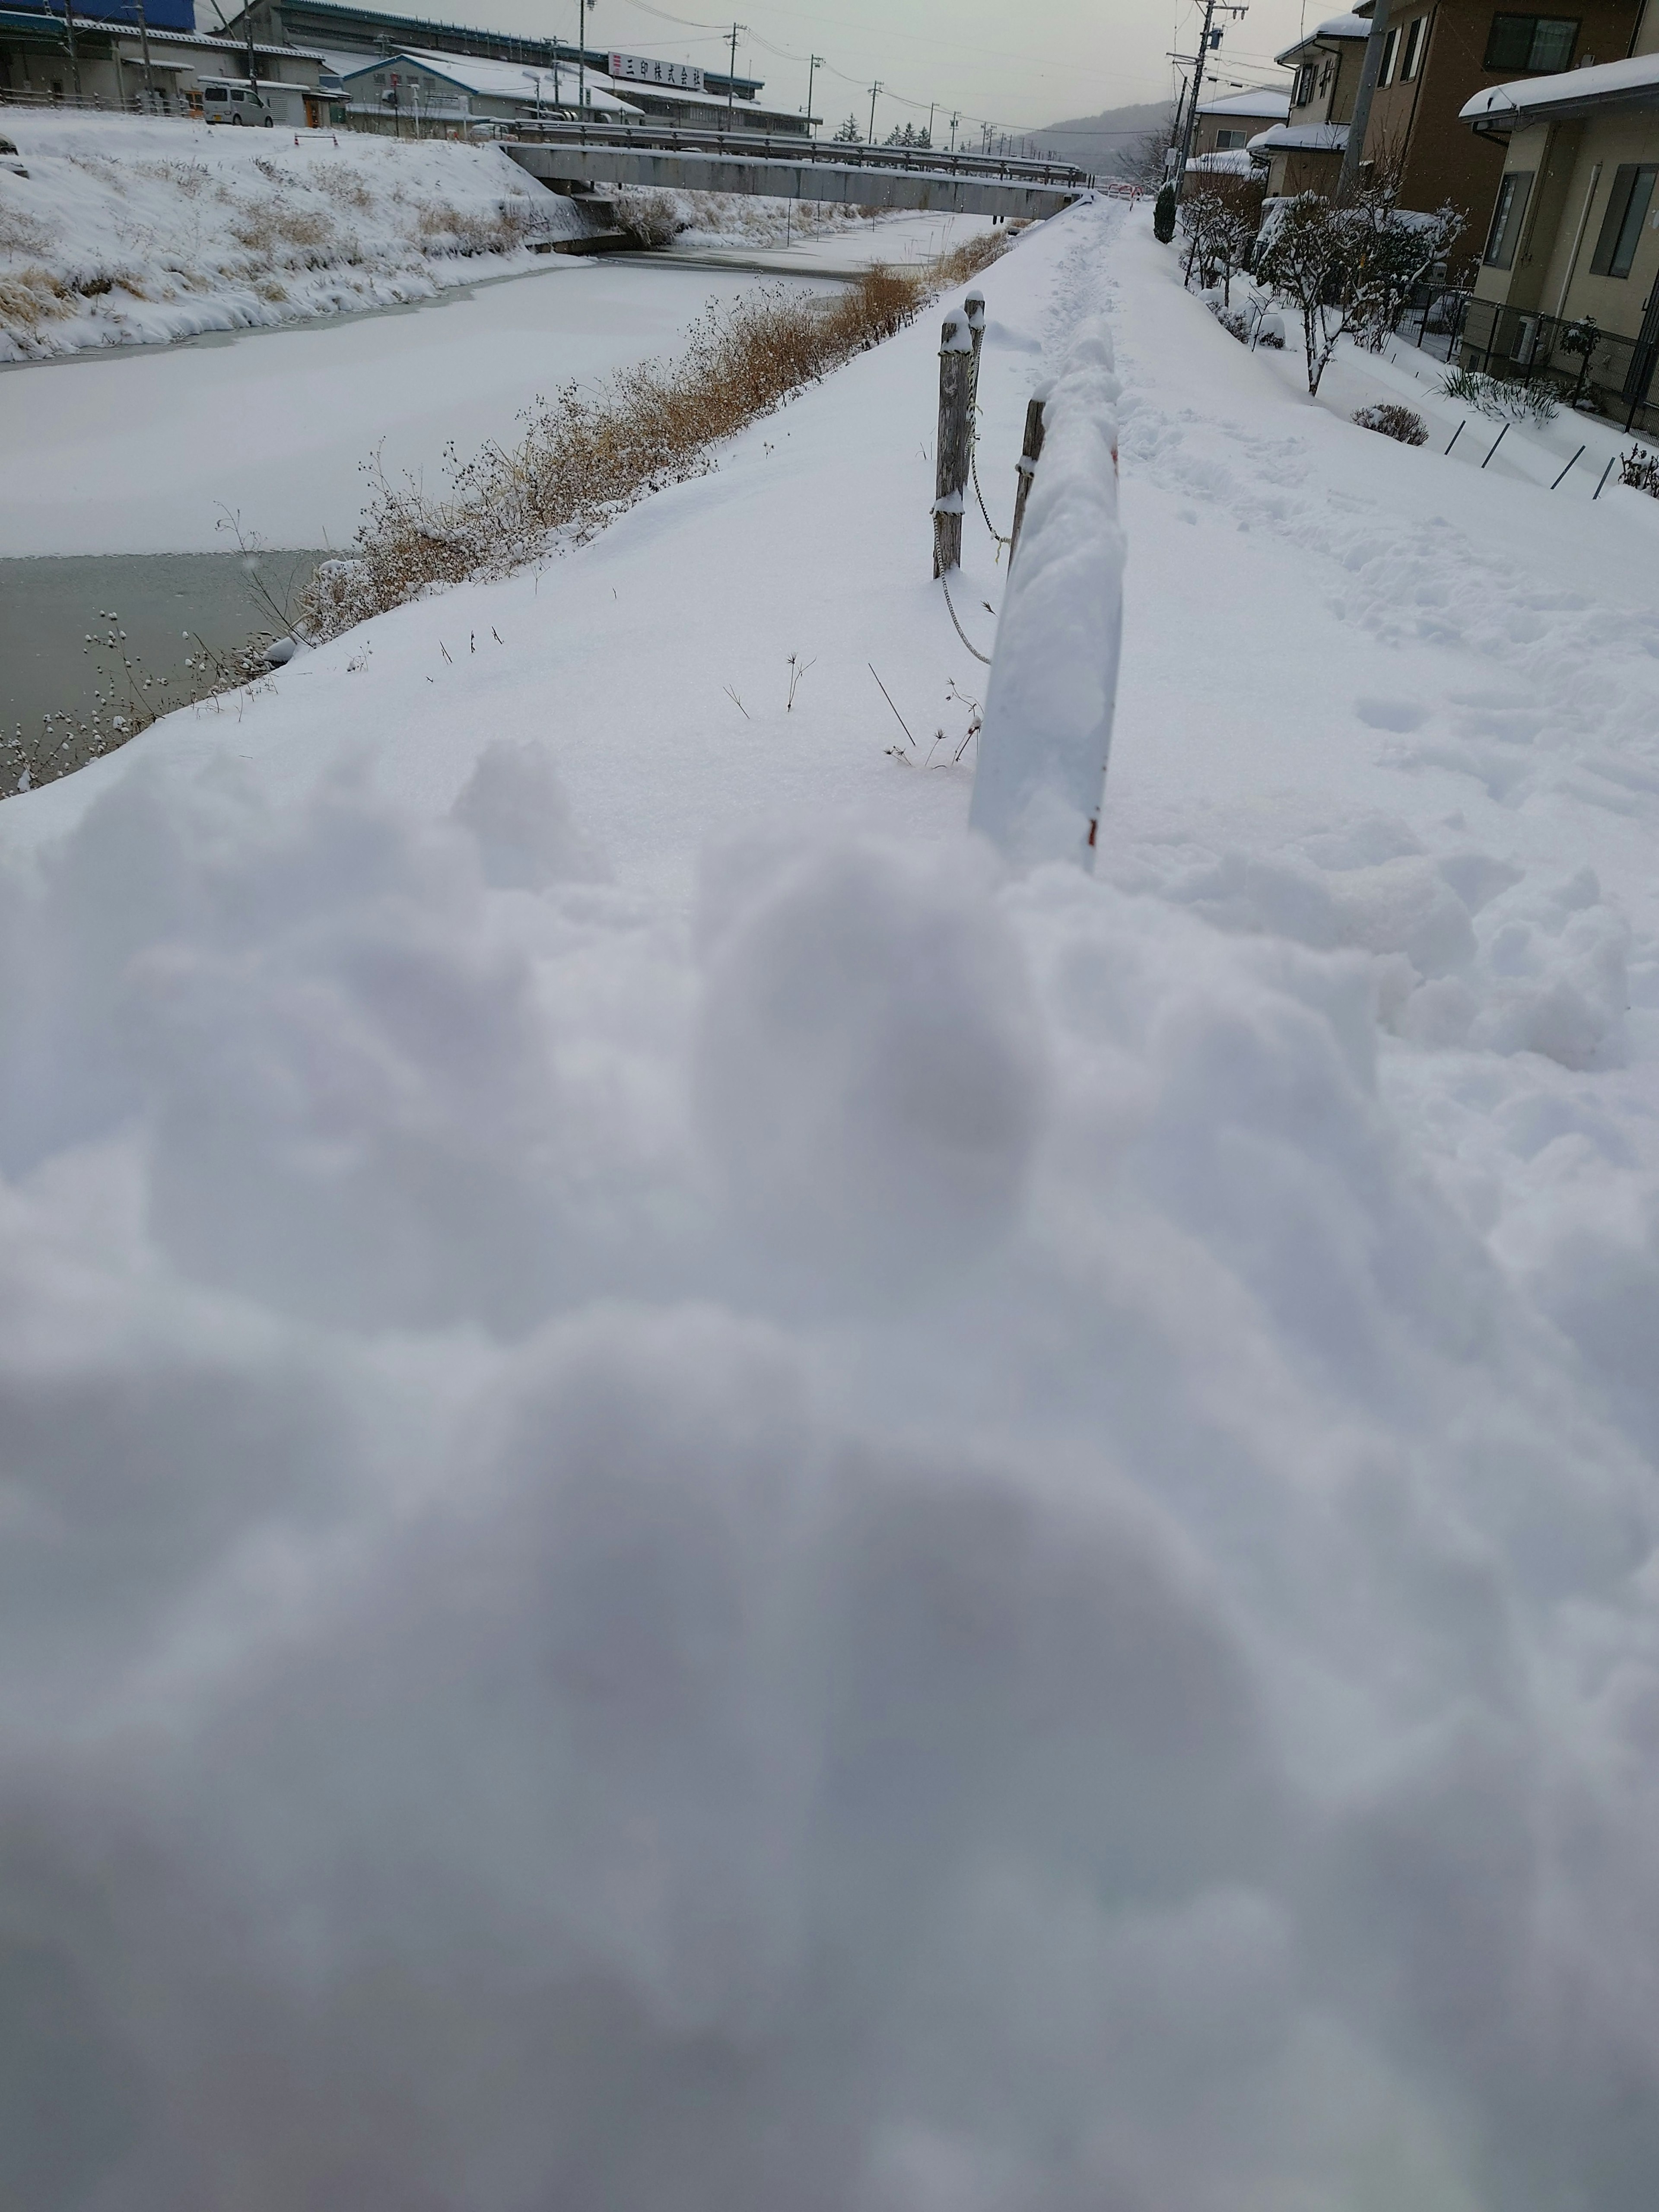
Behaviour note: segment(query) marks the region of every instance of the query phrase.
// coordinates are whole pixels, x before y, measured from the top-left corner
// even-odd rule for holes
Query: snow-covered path
[[[1653,956],[1650,515],[1625,499],[1572,517],[1307,408],[1182,295],[1139,216],[1086,207],[1032,234],[988,274],[981,482],[1006,518],[1026,397],[1085,314],[1110,308],[1125,368],[1126,669],[1097,881],[1061,868],[1008,883],[963,838],[975,679],[927,574],[937,318],[857,361],[568,560],[407,608],[288,666],[271,684],[0,811],[0,1406],[9,1543],[0,1553],[0,1791],[10,1820],[0,2007],[52,2004],[55,2097],[30,2093],[1,2155],[108,2212],[352,2198],[438,2212],[767,2211],[1645,2212],[1659,2140],[1659,1785]],[[988,641],[1000,577],[976,526],[961,605]]]

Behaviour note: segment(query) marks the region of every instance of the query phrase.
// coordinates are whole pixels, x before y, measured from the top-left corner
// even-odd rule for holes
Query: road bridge
[[[793,136],[699,131],[628,124],[609,131],[589,125],[550,124],[501,141],[504,151],[542,182],[559,190],[591,188],[600,184],[738,193],[884,209],[1036,219],[1055,214],[1092,187],[1091,177],[1064,164],[1001,160],[998,157],[809,142]]]

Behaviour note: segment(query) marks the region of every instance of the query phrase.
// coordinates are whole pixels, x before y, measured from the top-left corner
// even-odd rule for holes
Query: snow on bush
[[[647,191],[620,190],[611,195],[620,222],[654,249],[677,241],[684,246],[783,247],[788,240],[863,227],[885,212],[881,209],[787,199],[767,196],[663,189]]]
[[[1421,446],[1426,442],[1427,430],[1420,416],[1408,408],[1395,403],[1371,403],[1355,411],[1352,418],[1356,424],[1410,446]]]
[[[568,200],[539,186],[498,148],[308,131],[239,132],[179,121],[19,112],[11,127],[28,164],[27,179],[0,169],[0,360],[36,359],[107,344],[175,339],[204,331],[275,325],[315,314],[413,301],[476,276],[481,256],[507,268],[526,264],[531,243],[582,235],[590,226]]]
[[[699,917],[608,884],[542,746],[489,750],[447,819],[407,816],[352,770],[293,799],[138,763],[63,843],[1,874],[0,1382],[9,1539],[0,1564],[1,2010],[14,2065],[0,2173],[18,2201],[118,2211],[349,2202],[467,2212],[732,2207],[1413,2206],[1544,2212],[1591,2172],[1598,2208],[1639,2205],[1651,2183],[1655,2005],[1631,1933],[1654,1926],[1651,1618],[1632,1573],[1652,1539],[1649,1474],[1584,1408],[1574,1360],[1420,1175],[1376,1102],[1370,957],[1237,936],[1060,868],[1000,885],[982,853],[751,843],[712,856]],[[1452,958],[1444,915],[1397,884],[1353,890],[1357,915],[1408,914],[1428,961]],[[1587,1328],[1589,1262],[1554,1285],[1568,1322]],[[1654,1300],[1659,1260],[1632,1251],[1633,1295]]]
[[[1550,422],[1559,410],[1560,394],[1548,380],[1499,376],[1460,368],[1449,371],[1440,381],[1443,395],[1468,404],[1489,420]]]

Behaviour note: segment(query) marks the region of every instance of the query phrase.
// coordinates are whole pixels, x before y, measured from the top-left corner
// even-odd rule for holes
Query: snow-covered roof
[[[1304,55],[1309,48],[1317,46],[1322,42],[1368,40],[1371,26],[1365,18],[1356,14],[1346,14],[1328,18],[1273,57],[1279,65],[1287,65],[1297,56]]]
[[[1280,151],[1341,151],[1346,147],[1347,125],[1326,123],[1295,125],[1276,125],[1248,142],[1247,152],[1269,155]]]
[[[1244,148],[1222,150],[1191,157],[1187,165],[1187,173],[1250,175],[1253,166],[1249,152]]]
[[[574,64],[536,70],[521,64],[476,57],[405,48],[392,55],[360,58],[356,66],[339,71],[343,82],[410,64],[479,96],[532,104],[538,96],[545,105],[554,102],[556,82],[560,104],[575,104],[579,76]],[[585,104],[605,112],[638,113],[640,109],[607,89],[608,81],[590,70],[586,76]]]
[[[1648,53],[1608,63],[1583,67],[1545,76],[1530,77],[1485,89],[1473,96],[1460,111],[1461,118],[1472,123],[1512,121],[1516,112],[1561,111],[1581,106],[1630,101],[1644,105],[1647,98],[1659,97],[1659,53]]]
[[[1275,90],[1268,88],[1256,88],[1220,94],[1200,101],[1198,113],[1201,116],[1228,115],[1285,118],[1289,113],[1290,89]]]

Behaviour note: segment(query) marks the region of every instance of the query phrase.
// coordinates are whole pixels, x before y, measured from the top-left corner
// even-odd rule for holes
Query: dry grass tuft
[[[27,211],[0,204],[0,255],[40,254],[48,252],[57,240],[56,230]]]
[[[929,298],[978,271],[1005,250],[1007,240],[997,233],[972,241],[916,274],[877,265],[843,293],[826,300],[780,289],[755,290],[726,308],[709,308],[677,361],[645,362],[619,372],[594,394],[568,386],[528,416],[525,440],[512,451],[492,446],[453,471],[448,496],[433,499],[413,488],[381,483],[360,529],[354,556],[323,564],[301,605],[301,625],[307,636],[326,639],[437,586],[506,574],[534,560],[555,536],[563,544],[581,544],[651,492],[708,471],[717,444],[841,364],[909,325]]]
[[[73,312],[65,297],[70,289],[63,286],[46,270],[38,267],[27,267],[0,278],[0,326],[9,325],[32,331],[45,320]]]
[[[333,220],[324,211],[294,207],[278,197],[248,202],[230,225],[232,234],[246,249],[266,260],[290,261],[296,251],[310,255],[333,240]]]

